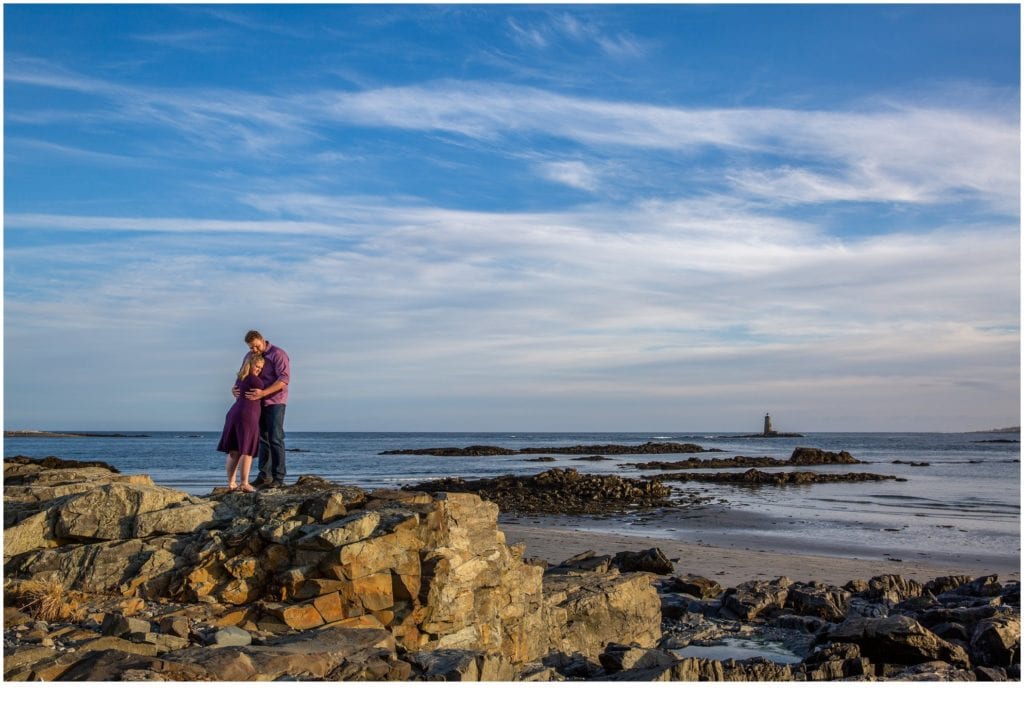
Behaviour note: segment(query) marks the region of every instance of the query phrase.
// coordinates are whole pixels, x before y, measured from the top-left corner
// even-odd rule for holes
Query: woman
[[[260,374],[266,362],[261,354],[250,353],[245,358],[237,376],[235,386],[239,391],[238,398],[227,414],[222,435],[217,447],[218,451],[227,453],[226,470],[229,490],[239,490],[245,492],[255,491],[248,481],[253,457],[259,453],[259,425],[261,409],[260,401],[246,399],[246,392],[252,389],[261,389],[265,386]],[[240,484],[235,481],[236,469],[241,465]]]

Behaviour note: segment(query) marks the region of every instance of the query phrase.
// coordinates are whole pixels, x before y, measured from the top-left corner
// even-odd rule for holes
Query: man
[[[266,383],[264,389],[251,389],[246,394],[246,399],[261,400],[259,459],[258,464],[259,475],[253,485],[259,488],[283,487],[286,473],[284,437],[284,419],[290,379],[290,359],[284,350],[267,342],[259,331],[249,330],[245,336],[245,342],[252,352],[262,354],[266,361],[262,375]]]

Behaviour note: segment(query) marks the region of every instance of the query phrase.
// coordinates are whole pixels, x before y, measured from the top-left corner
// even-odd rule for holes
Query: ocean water
[[[806,467],[818,472],[866,471],[907,478],[902,481],[751,487],[702,483],[670,483],[681,493],[701,497],[707,506],[678,511],[671,525],[643,513],[589,522],[584,527],[721,543],[722,532],[709,533],[701,509],[726,508],[753,518],[736,520],[729,528],[738,535],[748,527],[760,533],[770,529],[776,547],[791,539],[794,551],[833,553],[839,548],[850,555],[912,557],[935,553],[966,554],[982,551],[1020,560],[1020,450],[1019,433],[811,433],[799,438],[746,437],[727,433],[358,433],[289,432],[286,439],[289,482],[304,473],[365,488],[396,487],[443,476],[488,477],[507,474],[530,475],[555,467],[576,469],[581,472],[635,477],[660,474],[623,467],[625,463],[698,457],[761,456],[787,458],[797,445],[849,453],[871,465]],[[224,456],[215,450],[220,432],[153,432],[131,437],[4,437],[3,455],[54,456],[78,460],[104,460],[125,473],[147,473],[158,484],[202,495],[224,483]],[[644,456],[614,456],[602,462],[581,461],[557,454],[553,463],[528,462],[537,455],[461,458],[379,454],[394,449],[491,445],[512,448],[610,444],[637,445],[649,441],[692,442],[724,453]],[[917,467],[893,462],[929,464]]]

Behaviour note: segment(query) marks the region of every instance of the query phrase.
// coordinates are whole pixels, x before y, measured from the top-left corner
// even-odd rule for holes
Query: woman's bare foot
[[[246,483],[240,487],[240,491],[244,492],[249,493],[255,492],[255,490],[250,484]]]
[[[237,484],[229,483],[228,486],[229,491],[235,491],[239,488]]]

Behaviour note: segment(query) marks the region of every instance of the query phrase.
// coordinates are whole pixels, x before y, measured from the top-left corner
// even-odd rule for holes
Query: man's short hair
[[[260,332],[256,330],[249,330],[246,334],[244,339],[246,344],[251,343],[252,341],[257,339],[264,340]]]

